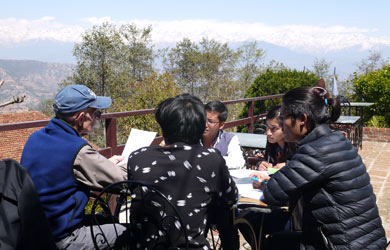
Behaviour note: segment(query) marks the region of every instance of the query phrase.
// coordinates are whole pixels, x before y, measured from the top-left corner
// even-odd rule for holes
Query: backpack
[[[13,249],[43,249],[56,249],[45,215],[40,203],[39,198],[30,175],[17,161],[10,159],[0,160],[0,249],[4,250]]]

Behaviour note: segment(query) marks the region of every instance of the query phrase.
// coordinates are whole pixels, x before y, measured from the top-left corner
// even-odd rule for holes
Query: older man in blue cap
[[[99,109],[108,108],[111,104],[111,98],[97,95],[87,87],[82,85],[70,85],[61,90],[56,96],[53,105],[56,116],[48,125],[30,136],[24,148],[21,160],[21,164],[27,169],[31,176],[38,192],[52,231],[57,247],[61,249],[94,249],[93,242],[89,227],[84,224],[85,218],[84,209],[88,201],[91,187],[102,188],[111,183],[127,179],[127,171],[125,167],[115,166],[118,162],[122,160],[122,156],[114,156],[109,159],[102,156],[85,141],[81,136],[92,133],[97,119],[101,116]],[[114,246],[116,239],[113,226],[104,228],[103,229],[110,244]],[[118,225],[117,230],[121,231],[125,228]]]

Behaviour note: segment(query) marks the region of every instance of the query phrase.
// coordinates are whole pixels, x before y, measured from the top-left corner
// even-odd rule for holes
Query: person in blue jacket
[[[56,96],[53,105],[55,113],[55,118],[50,120],[47,126],[31,134],[24,147],[21,159],[21,163],[30,174],[37,190],[54,239],[59,249],[94,249],[93,241],[89,226],[85,225],[85,217],[84,210],[89,199],[91,187],[98,188],[103,188],[109,184],[127,179],[127,171],[125,166],[121,167],[115,165],[124,157],[114,156],[108,159],[101,155],[94,149],[81,137],[93,132],[95,124],[100,115],[100,109],[108,108],[111,104],[111,98],[96,95],[92,90],[83,85],[69,85],[61,90]],[[116,240],[115,232],[112,225],[104,225],[103,229],[108,243],[96,236],[98,244],[102,244],[101,249],[108,245],[113,246]],[[118,230],[123,231],[124,227],[118,225]]]

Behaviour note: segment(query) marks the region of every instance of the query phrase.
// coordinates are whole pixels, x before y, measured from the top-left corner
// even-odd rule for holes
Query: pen
[[[257,178],[253,176],[250,178],[256,181],[261,182],[260,179]],[[264,181],[261,183],[266,184],[267,184],[267,181]]]

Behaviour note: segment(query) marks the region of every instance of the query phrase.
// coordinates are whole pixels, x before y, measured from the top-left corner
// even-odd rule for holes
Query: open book
[[[133,128],[131,130],[128,138],[123,151],[122,156],[126,157],[120,162],[116,164],[118,165],[123,165],[127,164],[128,158],[131,153],[136,150],[143,147],[148,146],[152,143],[157,133],[158,132],[153,132],[141,130]]]

